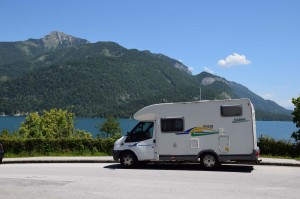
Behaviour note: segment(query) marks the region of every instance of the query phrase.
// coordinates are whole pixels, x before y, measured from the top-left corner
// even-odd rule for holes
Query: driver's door
[[[129,134],[125,142],[129,143],[127,142],[134,143],[130,146],[135,148],[132,149],[137,152],[139,155],[139,160],[153,160],[155,157],[155,148],[156,144],[155,143],[154,122],[141,122],[136,125],[136,126]]]

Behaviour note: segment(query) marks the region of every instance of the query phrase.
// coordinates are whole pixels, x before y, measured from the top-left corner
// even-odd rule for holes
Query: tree
[[[45,111],[43,112],[43,116],[41,118],[41,130],[44,137],[49,138],[67,138],[72,136],[74,132],[74,123],[73,121],[74,115],[73,113],[66,110],[64,111],[60,109],[52,109],[49,111]]]
[[[42,138],[43,136],[41,130],[41,125],[40,127],[41,122],[41,119],[38,113],[37,112],[35,113],[31,113],[26,117],[25,122],[22,122],[19,131],[20,136],[24,138]]]
[[[292,99],[292,103],[293,103],[295,107],[293,112],[292,113],[293,117],[293,121],[296,125],[297,128],[300,128],[300,96],[298,98],[294,98]],[[297,143],[299,140],[300,142],[300,129],[299,130],[292,133],[291,137],[295,139]]]
[[[0,138],[7,138],[11,136],[8,129],[3,129],[0,134]]]
[[[80,130],[75,130],[74,125],[74,114],[66,110],[56,109],[52,109],[49,111],[44,111],[40,117],[38,113],[30,113],[26,118],[25,122],[22,123],[19,131],[19,135],[24,138],[67,138],[74,137],[87,138],[91,138],[91,134],[87,132]]]
[[[118,121],[118,120],[111,116],[108,116],[104,122],[100,125],[98,127],[101,133],[103,131],[107,138],[110,137],[114,137],[116,138],[121,136],[121,130],[120,125]]]

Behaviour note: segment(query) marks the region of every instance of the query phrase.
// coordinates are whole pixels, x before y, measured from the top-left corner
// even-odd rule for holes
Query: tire
[[[220,161],[219,163],[217,156],[212,153],[206,153],[202,155],[200,159],[201,164],[204,168],[209,170],[214,169],[220,166]]]
[[[127,168],[132,168],[136,166],[138,161],[137,162],[137,158],[133,152],[125,151],[127,152],[123,152],[120,157],[120,162],[122,166],[122,167]]]

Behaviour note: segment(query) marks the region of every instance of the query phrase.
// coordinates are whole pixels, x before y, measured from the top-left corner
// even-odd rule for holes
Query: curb
[[[19,160],[7,161],[3,160],[2,164],[19,164],[36,163],[115,163],[112,159],[111,161],[109,160]]]
[[[244,165],[252,165],[256,166],[254,165],[269,166],[285,166],[296,167],[300,167],[300,163],[292,163],[276,162],[265,162],[261,161],[257,163],[249,162],[226,162],[223,164],[229,164]]]
[[[266,165],[273,166],[287,166],[296,167],[300,167],[300,164],[286,163],[274,163],[266,162],[262,162],[257,164],[258,165],[264,165],[268,166]]]
[[[112,157],[110,156],[104,156],[102,157],[38,157],[18,158],[4,158],[2,164],[16,164],[35,163],[114,163],[114,161]]]

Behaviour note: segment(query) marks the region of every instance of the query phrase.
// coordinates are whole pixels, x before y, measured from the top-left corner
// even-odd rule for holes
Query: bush
[[[299,157],[300,153],[300,144],[294,144],[289,141],[281,140],[276,140],[272,138],[268,137],[262,137],[258,139],[258,147],[259,145],[261,155],[283,156],[294,157]]]
[[[0,138],[0,143],[3,143],[5,153],[12,154],[19,156],[48,156],[52,154],[57,154],[61,155],[66,154],[89,155],[97,154],[98,153],[110,155],[112,154],[113,145],[115,140],[110,138],[106,139],[102,139],[98,138],[97,139],[85,138],[75,138],[53,139],[48,139],[34,138],[24,139],[4,138]]]

